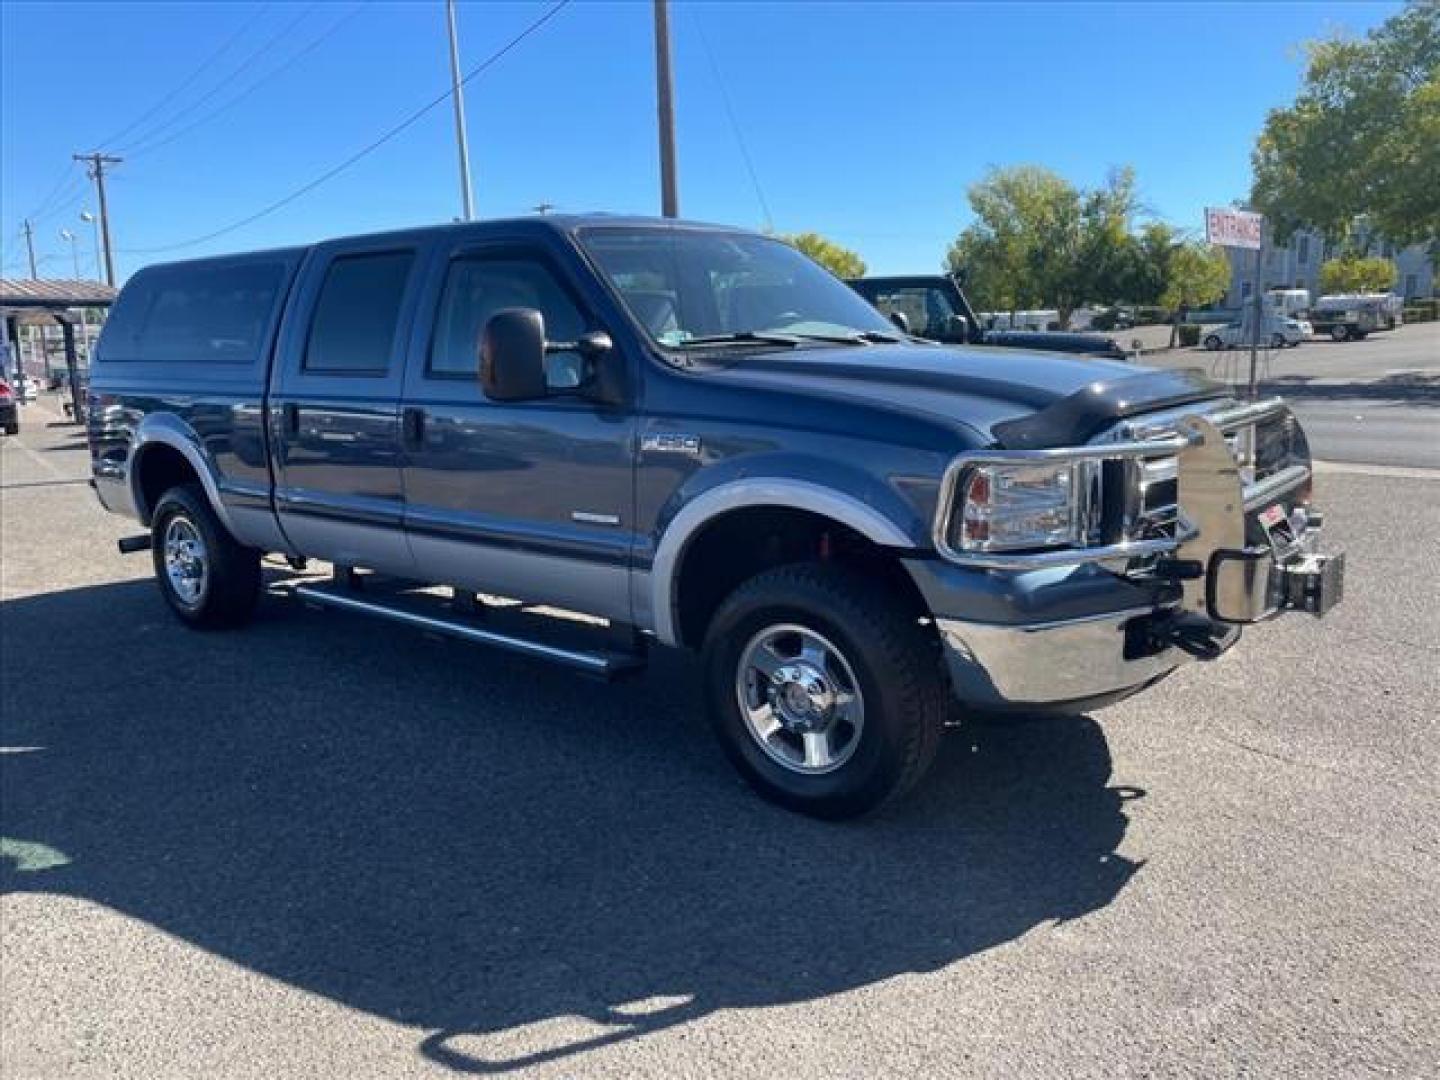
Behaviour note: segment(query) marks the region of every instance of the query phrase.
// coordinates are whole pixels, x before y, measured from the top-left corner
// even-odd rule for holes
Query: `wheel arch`
[[[696,546],[718,529],[732,528],[739,522],[781,519],[806,523],[805,527],[823,533],[827,524],[843,537],[854,537],[877,550],[911,550],[914,544],[903,528],[876,508],[848,494],[820,484],[802,480],[748,478],[729,482],[707,491],[687,503],[669,522],[657,547],[648,578],[648,586],[636,601],[648,605],[657,639],[670,646],[695,645],[693,629],[682,610],[688,558],[698,550]]]
[[[198,436],[183,420],[173,414],[155,413],[144,418],[136,432],[127,472],[131,498],[142,523],[148,526],[151,522],[156,504],[165,491],[176,482],[195,481],[200,484],[211,507],[227,529],[234,531],[229,514],[221,498],[217,471],[205,452]]]

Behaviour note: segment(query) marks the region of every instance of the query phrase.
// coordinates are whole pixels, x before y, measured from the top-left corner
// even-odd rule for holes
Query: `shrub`
[[[1402,315],[1404,322],[1409,323],[1435,321],[1437,317],[1437,305],[1432,302],[1427,304],[1420,304],[1402,307]]]
[[[1178,341],[1181,346],[1195,346],[1199,344],[1201,331],[1201,325],[1190,323],[1179,324],[1178,331]]]

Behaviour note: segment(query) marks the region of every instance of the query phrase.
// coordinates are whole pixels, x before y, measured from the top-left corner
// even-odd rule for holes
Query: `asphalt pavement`
[[[1371,335],[1362,341],[1337,343],[1321,337],[1294,348],[1265,352],[1260,370],[1262,393],[1284,395],[1304,425],[1313,453],[1321,460],[1405,467],[1440,468],[1440,322],[1413,324]],[[1143,362],[1157,366],[1191,368],[1228,381],[1248,379],[1249,357],[1244,350],[1210,353],[1198,348],[1148,354]]]
[[[798,818],[762,803],[738,782],[704,727],[688,658],[663,654],[644,677],[607,688],[534,663],[267,599],[255,624],[239,632],[198,634],[176,624],[150,581],[147,555],[119,556],[113,541],[135,527],[101,512],[86,485],[84,440],[41,407],[26,409],[24,434],[0,441],[0,1075],[6,1077],[440,1077],[502,1073],[562,1077],[1425,1077],[1440,1063],[1440,580],[1434,571],[1440,476],[1421,470],[1328,467],[1320,476],[1330,542],[1350,553],[1346,600],[1326,621],[1292,616],[1255,629],[1218,663],[1190,666],[1145,695],[1086,717],[969,725],[948,736],[935,771],[917,795],[878,819],[838,826]]]

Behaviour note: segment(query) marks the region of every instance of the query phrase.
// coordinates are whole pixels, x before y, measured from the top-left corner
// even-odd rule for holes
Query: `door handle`
[[[288,437],[293,438],[297,437],[299,433],[299,408],[297,404],[292,402],[288,402],[282,405],[282,422],[284,434]]]
[[[406,407],[402,413],[402,437],[405,445],[418,447],[423,443],[425,422],[425,409],[417,407]]]

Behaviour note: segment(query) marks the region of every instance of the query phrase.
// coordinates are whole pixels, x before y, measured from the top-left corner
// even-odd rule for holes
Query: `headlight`
[[[976,465],[965,469],[959,478],[950,530],[950,542],[956,550],[981,552],[1053,547],[1084,543],[1083,508],[1087,464],[1076,462],[1027,465]]]

